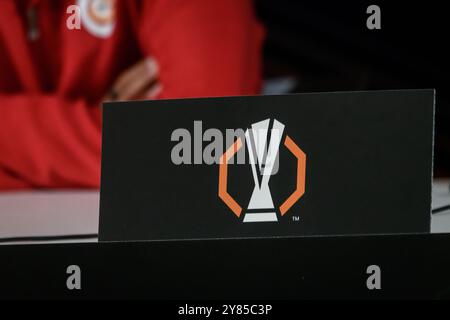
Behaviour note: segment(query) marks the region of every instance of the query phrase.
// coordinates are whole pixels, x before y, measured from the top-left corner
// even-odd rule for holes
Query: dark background
[[[448,66],[447,60],[449,56],[448,41],[449,36],[448,13],[445,2],[439,1],[413,2],[407,1],[320,1],[256,0],[258,15],[266,27],[267,39],[264,52],[265,56],[265,78],[284,76],[294,76],[297,80],[297,86],[290,92],[315,92],[319,91],[430,88],[437,88],[436,123],[435,176],[450,176],[450,113],[449,96],[447,88]],[[373,3],[381,7],[381,30],[370,30],[366,28],[367,7]]]

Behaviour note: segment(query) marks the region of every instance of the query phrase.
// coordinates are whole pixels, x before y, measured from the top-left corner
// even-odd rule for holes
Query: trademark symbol
[[[293,216],[292,219],[293,222],[299,222],[300,221],[300,217],[298,216]]]

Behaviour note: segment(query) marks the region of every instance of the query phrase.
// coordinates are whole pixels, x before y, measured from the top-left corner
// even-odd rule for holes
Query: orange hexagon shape
[[[296,184],[296,189],[283,203],[279,208],[281,215],[284,216],[292,207],[305,193],[306,167],[306,155],[290,137],[286,135],[284,146],[296,157],[297,161]],[[243,144],[241,138],[238,138],[234,144],[220,157],[219,172],[219,189],[218,196],[230,209],[237,217],[240,217],[242,213],[242,208],[228,192],[227,190],[228,174],[228,164],[230,159],[242,148]]]

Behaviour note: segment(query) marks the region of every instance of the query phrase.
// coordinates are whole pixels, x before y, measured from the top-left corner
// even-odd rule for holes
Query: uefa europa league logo
[[[253,177],[254,187],[247,209],[245,211],[243,223],[258,222],[277,222],[279,216],[284,216],[291,207],[301,198],[305,191],[306,159],[306,155],[289,136],[285,136],[284,145],[297,159],[297,172],[292,174],[296,176],[296,188],[290,196],[278,207],[279,212],[274,204],[269,182],[271,177],[278,172],[280,147],[285,129],[285,125],[275,119],[271,125],[270,119],[252,124],[250,128],[245,131],[245,140],[248,152]],[[228,170],[228,166],[234,156],[244,145],[242,140],[239,137],[234,144],[223,154],[220,160],[219,181],[219,196],[234,213],[239,218],[243,211],[240,205],[232,198],[227,189]]]

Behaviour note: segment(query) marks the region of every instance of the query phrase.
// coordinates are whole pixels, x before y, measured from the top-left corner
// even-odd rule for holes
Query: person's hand
[[[162,88],[160,83],[158,83],[159,67],[155,59],[151,58],[146,58],[124,71],[118,78],[113,85],[110,91],[103,100],[106,101],[121,101],[128,100],[149,99],[153,99],[161,92]]]

